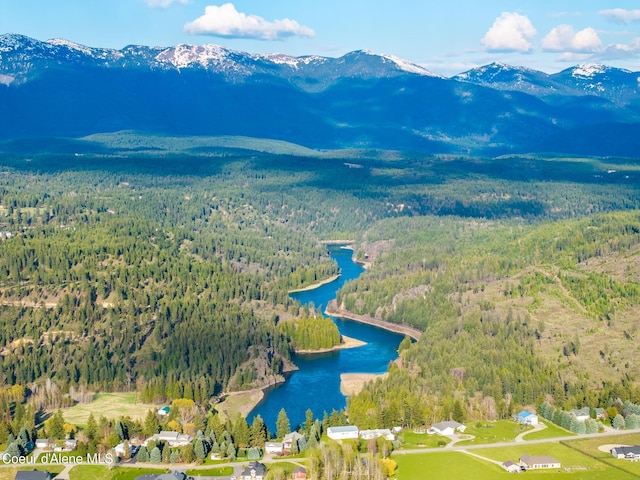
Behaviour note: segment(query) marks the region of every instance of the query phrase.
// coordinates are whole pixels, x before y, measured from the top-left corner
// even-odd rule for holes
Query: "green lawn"
[[[522,440],[529,441],[561,437],[575,435],[575,433],[571,432],[560,427],[550,422],[545,421],[541,423],[543,423],[547,428],[529,433],[524,436]]]
[[[229,476],[233,474],[234,469],[230,466],[226,466],[224,467],[213,468],[207,469],[195,469],[187,470],[186,474],[189,476]]]
[[[436,448],[443,445],[438,445],[439,442],[444,442],[445,445],[451,442],[449,438],[438,435],[430,435],[426,433],[422,434],[415,433],[409,430],[404,430],[399,436],[402,441],[402,448],[406,449],[425,448]]]
[[[476,425],[468,426],[463,435],[473,435],[476,439],[457,442],[455,446],[464,446],[514,441],[516,436],[534,427],[523,426],[512,420],[501,420],[494,422],[479,422]]]
[[[608,450],[611,445],[636,445],[640,444],[640,433],[634,433],[632,434],[619,436],[573,440],[569,442],[563,442],[568,446],[574,448],[607,464],[616,469],[625,471],[640,477],[640,462],[631,462],[624,460],[613,458]],[[603,452],[598,448],[602,446],[605,447]]]
[[[559,470],[543,470],[526,472],[527,477],[535,477],[541,480],[553,479],[564,480],[637,480],[639,475],[619,469],[575,451],[566,446],[558,444],[533,445],[518,447],[496,448],[490,448],[479,450],[472,450],[474,454],[503,461],[510,458],[514,461],[518,460],[519,454],[526,453],[541,455],[546,454],[554,456],[563,462],[563,468]],[[513,474],[508,473],[498,465],[471,456],[460,452],[444,452],[404,455],[393,455],[393,459],[398,463],[397,480],[412,480],[424,478],[431,480],[447,480],[458,479],[487,480],[498,478],[514,478]],[[533,447],[545,447],[538,450]]]
[[[133,480],[137,477],[144,474],[155,474],[168,473],[168,469],[159,469],[129,468],[117,467],[110,471],[106,466],[95,465],[79,465],[70,470],[70,480]]]
[[[395,455],[391,457],[398,463],[397,480],[415,480],[419,479],[440,480],[466,479],[481,480],[489,480],[503,476],[508,478],[509,474],[500,467],[494,464],[480,460],[460,452],[438,452],[433,453],[402,455]]]

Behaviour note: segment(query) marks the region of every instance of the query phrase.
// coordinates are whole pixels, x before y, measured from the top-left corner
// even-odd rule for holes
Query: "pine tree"
[[[313,413],[311,409],[307,409],[305,412],[304,432],[308,435],[311,428],[314,422],[313,415]]]
[[[151,463],[156,463],[156,464],[161,462],[162,458],[160,449],[158,447],[154,447],[150,454],[149,459]]]
[[[207,453],[204,441],[202,438],[198,438],[200,439],[196,439],[193,448],[196,458],[201,459],[202,459],[206,458],[207,454]]]
[[[144,423],[144,432],[146,436],[152,436],[156,434],[160,431],[159,421],[156,415],[152,410],[148,410]]]
[[[290,423],[284,408],[279,411],[277,418],[276,425],[276,434],[277,438],[282,439],[286,434],[290,433]]]
[[[59,408],[52,418],[48,426],[47,431],[48,436],[57,439],[65,439],[64,420],[62,413]]]
[[[139,450],[136,458],[138,462],[148,462],[149,460],[149,454],[146,446],[142,446]]]
[[[268,431],[266,425],[264,421],[260,415],[256,415],[253,422],[251,429],[250,436],[250,444],[255,447],[263,448],[268,437]]]
[[[91,441],[95,439],[97,434],[98,428],[98,426],[94,416],[93,413],[90,413],[85,430],[85,433],[90,442]]]

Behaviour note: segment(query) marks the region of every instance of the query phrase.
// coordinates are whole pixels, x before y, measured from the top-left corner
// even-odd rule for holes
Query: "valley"
[[[191,463],[225,442],[224,459],[248,459],[249,451],[300,427],[305,443],[329,427],[350,423],[364,429],[403,427],[407,433],[452,417],[468,424],[504,422],[523,408],[539,409],[545,400],[564,410],[586,406],[612,408],[632,422],[639,395],[635,340],[640,290],[640,196],[636,180],[638,165],[633,158],[590,158],[544,155],[501,157],[435,156],[393,151],[311,151],[292,145],[256,139],[176,138],[121,132],[84,139],[48,138],[33,142],[8,141],[1,144],[0,209],[0,324],[3,406],[0,445],[19,435],[56,436],[50,420],[58,409],[79,411],[94,395],[135,395],[136,401],[107,417],[107,409],[89,407],[81,416],[63,416],[85,450],[100,451],[168,429],[196,437],[199,430],[206,436],[198,447],[167,448],[167,460]],[[217,401],[228,393],[256,391],[284,380],[296,366],[296,341],[327,341],[334,331],[318,326],[315,340],[295,333],[307,322],[319,318],[331,297],[312,305],[290,298],[314,293],[308,289],[340,274],[341,268],[330,255],[326,244],[352,238],[354,251],[342,251],[368,266],[357,279],[339,283],[336,306],[349,313],[398,325],[411,335],[398,346],[399,358],[388,365],[388,371],[347,398],[345,410],[297,404],[292,424],[254,414],[247,419],[243,402],[219,415]],[[170,405],[175,414],[167,420],[148,407]],[[414,466],[399,458],[400,475]],[[92,433],[91,422],[100,423],[101,433]],[[361,444],[363,455],[374,447]]]

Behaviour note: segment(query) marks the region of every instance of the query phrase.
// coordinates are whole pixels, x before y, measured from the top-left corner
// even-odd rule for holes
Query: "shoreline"
[[[385,378],[388,376],[388,372],[380,374],[360,373],[342,373],[340,376],[340,392],[346,396],[356,395],[361,392],[365,384],[369,381],[379,378]]]
[[[320,349],[314,350],[295,350],[296,355],[300,354],[303,355],[311,354],[324,353],[345,349],[356,348],[366,345],[368,343],[345,335],[341,335],[342,343],[333,347],[329,348]]]
[[[337,305],[337,301],[334,299],[329,302],[324,312],[329,315],[345,319],[356,321],[367,324],[396,333],[408,335],[415,340],[419,340],[422,334],[421,330],[405,325],[397,324],[377,319],[367,315],[359,315],[340,308]]]
[[[340,278],[341,274],[337,274],[328,278],[315,283],[305,287],[298,289],[290,290],[287,292],[288,294],[297,293],[313,290],[318,288],[322,286],[333,282]]]

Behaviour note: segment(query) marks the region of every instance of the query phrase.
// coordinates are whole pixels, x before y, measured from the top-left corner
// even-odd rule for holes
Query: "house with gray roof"
[[[33,470],[28,471],[18,471],[15,476],[15,480],[50,480],[53,478],[49,472],[45,471]]]
[[[265,465],[256,461],[254,461],[249,463],[247,467],[243,470],[237,480],[263,480],[266,476],[267,470]]]
[[[446,436],[451,435],[457,432],[463,433],[466,429],[466,426],[455,421],[445,421],[432,425],[432,426],[428,433],[433,434],[438,434]]]
[[[610,453],[616,458],[621,459],[636,460],[640,459],[640,446],[636,445],[637,446],[622,446],[611,448]]]
[[[528,469],[538,469],[561,468],[561,462],[553,457],[544,455],[542,456],[532,456],[527,454],[523,454],[520,458],[520,465]]]
[[[328,437],[334,440],[354,439],[358,439],[359,430],[357,426],[336,426],[327,428],[327,433]]]

